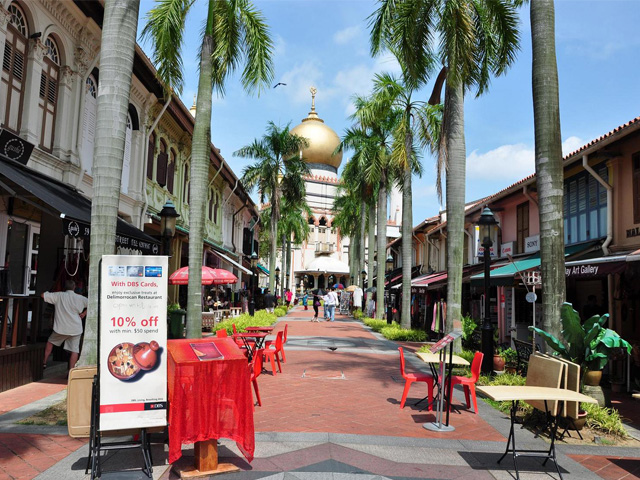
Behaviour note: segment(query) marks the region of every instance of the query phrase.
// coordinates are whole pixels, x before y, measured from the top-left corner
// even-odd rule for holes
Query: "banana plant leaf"
[[[585,344],[585,331],[582,326],[578,312],[568,303],[564,303],[561,308],[561,320],[563,328],[561,332],[568,346],[566,348],[570,357],[573,359],[579,357],[584,350]]]
[[[557,352],[562,356],[567,359],[573,361],[572,357],[570,356],[569,352],[564,344],[560,342],[557,338],[543,330],[536,327],[530,326],[528,329],[534,331],[543,338],[550,347]]]

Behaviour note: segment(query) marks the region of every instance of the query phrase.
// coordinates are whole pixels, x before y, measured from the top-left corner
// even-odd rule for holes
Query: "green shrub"
[[[471,364],[475,355],[475,352],[470,350],[462,350],[461,352],[457,353],[457,355],[466,360]]]
[[[499,347],[498,352],[498,353],[505,361],[506,365],[511,366],[516,366],[517,362],[517,351],[512,348],[500,349]]]
[[[287,313],[287,311],[286,306],[284,307],[278,307],[274,309],[274,313],[276,316],[277,317],[282,317],[286,315]]]
[[[213,333],[219,330],[226,330],[230,336],[233,332],[232,324],[235,324],[238,332],[246,332],[246,327],[253,326],[269,326],[276,322],[277,318],[275,314],[269,313],[265,310],[257,310],[253,317],[246,313],[245,313],[233,318],[229,318],[215,325],[212,329]]]
[[[477,382],[477,386],[498,386],[502,385],[509,386],[524,386],[525,384],[526,378],[520,375],[505,373],[505,374],[494,376],[481,374]],[[499,402],[484,398],[484,401],[504,413],[508,413],[511,409],[512,403],[511,401],[505,401]],[[533,413],[533,407],[524,402],[519,402],[518,406],[518,410],[527,414]]]
[[[364,318],[364,314],[360,308],[356,308],[358,309],[354,310],[353,315],[356,320],[360,320],[360,319]]]
[[[370,318],[369,319],[368,317],[363,319],[364,324],[371,328],[373,331],[379,333],[382,329],[383,328],[387,326],[387,324],[386,320],[382,320]]]
[[[478,325],[474,319],[469,315],[465,315],[467,316],[462,316],[461,320],[462,324],[462,338],[465,340],[469,340],[474,332]]]
[[[588,427],[609,434],[621,437],[626,438],[628,435],[622,423],[619,412],[615,409],[600,407],[596,404],[582,403],[580,407],[587,412],[587,418],[586,423]]]
[[[391,326],[386,326],[382,328],[380,333],[387,339],[395,341],[400,341],[423,342],[427,340],[427,336],[426,332],[422,330],[404,329],[394,322]]]

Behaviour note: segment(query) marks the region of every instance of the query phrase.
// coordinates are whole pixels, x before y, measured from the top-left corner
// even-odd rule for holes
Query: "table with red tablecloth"
[[[208,338],[204,339],[181,339],[168,341],[169,454],[169,463],[173,463],[180,458],[182,444],[199,442],[212,439],[227,438],[234,440],[240,450],[250,463],[253,458],[255,445],[252,396],[249,371],[246,357],[231,338]],[[214,360],[199,360],[190,343],[199,344],[214,343],[224,358]]]

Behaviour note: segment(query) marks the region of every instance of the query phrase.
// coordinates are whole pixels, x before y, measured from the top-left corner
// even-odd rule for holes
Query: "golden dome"
[[[302,150],[303,159],[310,164],[322,164],[331,166],[337,170],[341,163],[342,159],[342,151],[334,155],[333,153],[340,143],[340,139],[334,130],[324,124],[324,120],[320,119],[315,110],[315,98],[316,90],[313,86],[310,90],[312,94],[312,103],[310,111],[307,118],[303,119],[301,124],[291,129],[291,133],[296,134],[307,139],[310,146]]]

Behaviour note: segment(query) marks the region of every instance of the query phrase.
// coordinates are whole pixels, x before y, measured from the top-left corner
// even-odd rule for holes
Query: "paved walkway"
[[[250,480],[257,479],[300,480],[467,479],[514,479],[513,465],[508,457],[499,466],[495,463],[504,450],[510,423],[506,417],[480,400],[478,416],[465,408],[461,391],[455,393],[458,412],[452,412],[450,422],[455,428],[454,432],[436,433],[425,430],[422,425],[435,419],[433,412],[421,411],[413,404],[426,394],[426,385],[413,385],[406,407],[400,411],[399,403],[404,383],[399,373],[398,344],[386,340],[349,318],[338,316],[335,322],[310,323],[312,312],[297,307],[278,323],[278,330],[289,324],[284,371],[273,376],[268,365],[258,381],[263,405],[255,410],[256,448],[254,460],[250,466],[239,453],[234,443],[223,439],[220,448],[221,460],[238,464],[242,472],[215,476],[217,480]],[[0,479],[63,479],[84,478],[87,449],[84,442],[68,438],[65,427],[16,426],[15,421],[64,398],[64,381],[58,379],[41,382],[0,394],[0,427]],[[638,477],[640,452],[627,448],[559,445],[559,462],[565,479],[629,479]],[[105,479],[142,479],[139,451],[108,452],[103,461]],[[552,465],[542,467],[539,460],[524,458],[519,463],[522,479],[558,478]],[[167,467],[163,443],[154,444],[154,479],[178,479]],[[545,448],[545,443],[525,430],[517,430],[518,446]],[[425,365],[408,353],[408,370],[426,370]],[[182,463],[193,463],[193,446],[184,446]],[[415,345],[405,344],[408,350],[415,350]]]

